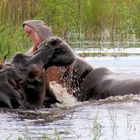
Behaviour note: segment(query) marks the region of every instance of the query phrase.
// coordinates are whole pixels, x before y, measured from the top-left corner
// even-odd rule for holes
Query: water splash
[[[53,91],[53,92],[55,95],[57,100],[60,101],[60,104],[57,103],[56,105],[60,107],[68,107],[77,105],[78,103],[77,99],[71,94],[68,93],[66,88],[54,81],[50,82],[50,87]]]

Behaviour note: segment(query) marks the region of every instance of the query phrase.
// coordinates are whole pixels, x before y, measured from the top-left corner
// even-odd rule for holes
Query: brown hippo
[[[46,40],[42,43],[41,44],[38,50],[31,56],[27,56],[23,54],[16,54],[9,64],[8,63],[1,65],[0,66],[0,106],[4,106],[12,108],[17,108],[21,106],[25,108],[28,103],[34,106],[38,106],[42,105],[45,97],[45,88],[43,70],[48,68],[51,66],[67,66],[71,64],[72,64],[75,59],[75,57],[71,49],[66,42],[65,42],[59,38],[55,37],[51,37],[50,39]]]
[[[78,89],[74,94],[80,102],[81,101],[85,101],[91,99],[102,99],[106,98],[110,96],[124,95],[131,94],[140,94],[140,75],[136,74],[120,73],[115,73],[105,68],[101,67],[102,68],[95,68],[97,69],[92,68],[92,69],[90,72],[88,68],[87,71],[88,71],[84,76],[84,73],[83,72],[84,77],[80,82],[77,78],[73,78],[79,83]],[[82,78],[79,75],[78,74],[78,77]],[[75,77],[77,77],[76,75]],[[85,69],[86,71],[86,68]]]

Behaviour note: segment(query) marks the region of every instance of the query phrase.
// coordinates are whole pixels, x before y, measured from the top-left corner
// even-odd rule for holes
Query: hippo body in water
[[[102,68],[97,68],[90,71],[89,72],[82,81],[81,83],[80,81],[79,87],[77,91],[77,93],[75,93],[75,96],[77,96],[78,100],[83,101],[85,101],[91,99],[102,99],[106,98],[110,96],[114,96],[121,95],[121,96],[129,94],[140,94],[140,75],[134,74],[135,75],[129,74],[125,74],[127,73],[122,74],[118,73],[114,73],[107,69],[100,67]]]

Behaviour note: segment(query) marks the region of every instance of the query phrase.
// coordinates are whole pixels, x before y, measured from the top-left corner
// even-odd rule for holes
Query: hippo
[[[41,43],[41,45],[39,49],[31,56],[27,56],[21,53],[16,54],[11,61],[11,62],[5,64],[1,64],[0,67],[0,106],[4,107],[15,108],[23,107],[25,108],[29,106],[29,105],[34,106],[42,106],[45,99],[45,89],[44,70],[51,66],[55,65],[56,66],[67,66],[71,64],[72,64],[75,59],[75,57],[71,49],[68,45],[68,44],[58,38],[53,37],[49,39],[48,39]]]
[[[76,97],[78,101],[86,101],[92,99],[104,99],[111,96],[116,96],[121,95],[121,96],[125,95],[134,94],[140,94],[140,74],[122,73],[116,73],[104,67],[99,67],[99,68],[92,66],[82,58],[77,56],[75,56],[75,60],[71,65],[72,68],[71,77],[68,76],[69,79],[67,80],[71,81],[71,94],[72,94]]]
[[[49,37],[53,36],[53,32],[52,30],[44,21],[40,20],[35,20],[35,19],[33,20],[27,20],[22,23],[23,29],[26,34],[32,41],[32,46],[25,54],[29,56],[32,56],[36,50],[40,47],[41,42],[42,42]],[[68,92],[70,93],[71,91],[71,81],[69,80],[67,80],[68,79],[70,79],[71,73],[71,66],[65,66],[67,67],[61,66],[52,66],[48,68],[47,69],[44,73],[45,81],[46,91],[46,95],[47,93],[46,99],[48,99],[47,103],[50,102],[56,102],[55,98],[51,97],[53,96],[50,86],[50,82],[52,82],[54,81],[61,85],[66,87]],[[66,79],[64,78],[62,77],[65,77],[66,74],[68,78]]]
[[[28,106],[29,104],[34,106],[38,106],[42,104],[44,98],[45,92],[45,88],[43,80],[43,73],[42,69],[39,65],[35,64],[29,64],[30,58],[25,55],[19,53],[18,55],[17,53],[11,62],[12,63],[1,65],[0,74],[0,106],[5,107],[16,108]]]
[[[34,54],[33,58],[37,58],[41,56],[40,55],[38,55],[42,53],[42,55],[41,55],[44,59],[43,65],[45,70],[52,66],[69,66],[71,70],[70,69],[71,73],[66,73],[63,77],[66,81],[70,81],[70,85],[71,91],[69,94],[71,94],[76,97],[78,101],[86,101],[92,99],[104,99],[110,96],[124,95],[129,94],[139,94],[140,92],[140,75],[136,74],[121,73],[117,73],[113,72],[108,69],[103,67],[97,68],[96,68],[92,66],[82,58],[76,55],[72,50],[68,44],[60,38],[58,37],[50,37],[50,38],[44,41],[36,52]],[[50,56],[43,55],[43,53],[42,52],[44,48],[43,49],[42,44],[46,45],[45,51],[47,52],[48,47],[53,47],[53,48],[57,47],[58,48],[54,50],[54,55],[49,55],[50,51],[48,49],[48,55]],[[52,92],[52,97],[54,98],[53,94]]]
[[[56,55],[48,56],[48,60],[44,57],[46,59],[44,68],[46,69],[51,66],[67,66],[63,64],[65,64],[70,61],[71,65],[69,62],[69,67],[71,67],[71,75],[66,73],[65,74],[63,78],[70,82],[71,88],[71,92],[68,94],[71,94],[76,97],[78,101],[86,101],[92,99],[104,99],[110,96],[114,96],[132,94],[139,94],[140,92],[140,75],[136,74],[121,73],[117,73],[113,72],[108,69],[103,67],[97,68],[96,68],[92,66],[82,58],[75,55],[75,54],[71,49],[69,45],[61,39],[57,37],[53,37],[49,39],[51,40],[49,41],[44,41],[47,45],[45,46],[49,46],[54,47],[58,46],[60,47],[55,50],[55,54],[58,54]],[[35,58],[37,54],[38,56],[38,51],[35,52],[36,55],[34,56]],[[67,52],[66,52],[65,47],[67,47]],[[70,60],[71,58],[72,55],[72,61]],[[67,55],[64,55],[65,52]],[[41,51],[40,47],[39,51]],[[51,44],[53,45],[48,45]]]

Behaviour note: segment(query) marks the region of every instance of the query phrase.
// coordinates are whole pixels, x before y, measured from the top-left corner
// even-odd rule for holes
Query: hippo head
[[[5,64],[1,65],[0,74],[0,106],[3,106],[13,108],[17,108],[21,106],[24,107],[26,107],[30,105],[33,106],[38,106],[42,105],[45,93],[44,90],[45,89],[43,77],[43,71],[40,65],[34,64],[29,64],[30,58],[23,54],[16,54],[10,64]]]
[[[0,106],[6,106],[12,108],[17,108],[20,106],[32,105],[39,106],[43,104],[43,102],[45,94],[45,85],[43,73],[43,69],[46,69],[51,66],[65,66],[69,65],[73,63],[75,59],[75,56],[68,44],[61,39],[57,37],[49,37],[51,38],[45,40],[40,46],[38,50],[35,52],[33,56],[27,56],[23,54],[16,54],[15,56],[10,63],[11,64],[5,64],[0,66]]]
[[[65,66],[69,65],[73,63],[75,59],[75,56],[72,50],[68,44],[60,38],[58,37],[51,37],[49,38],[48,38],[42,42],[38,50],[35,52],[30,61],[31,64],[37,64],[39,63],[42,67],[43,68],[47,69],[48,67],[53,66]]]

